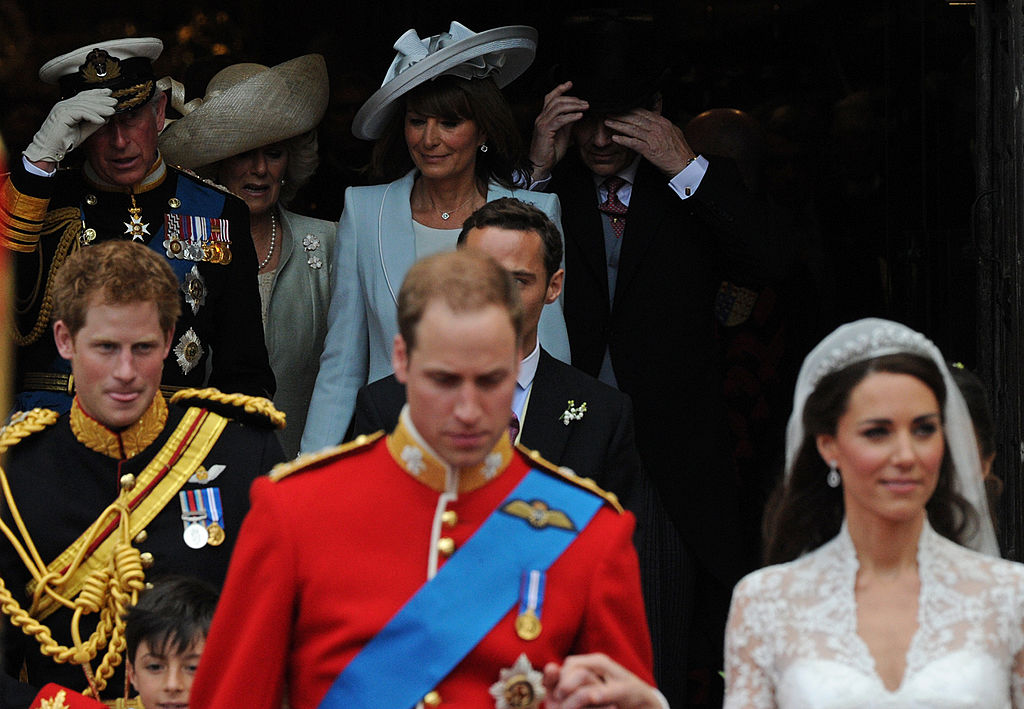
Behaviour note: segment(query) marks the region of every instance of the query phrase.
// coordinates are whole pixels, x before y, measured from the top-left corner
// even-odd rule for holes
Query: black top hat
[[[638,13],[628,14],[606,9],[575,14],[565,19],[561,62],[552,69],[552,77],[557,84],[571,79],[573,86],[569,94],[587,100],[592,111],[611,114],[622,113],[638,107],[650,108],[668,75],[666,46],[653,15]]]

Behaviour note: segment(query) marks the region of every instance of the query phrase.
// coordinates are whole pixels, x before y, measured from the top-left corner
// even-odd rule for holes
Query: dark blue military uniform
[[[0,244],[13,252],[17,276],[17,318],[18,334],[16,410],[44,406],[65,412],[70,405],[68,382],[69,365],[57,354],[51,331],[50,277],[73,250],[111,239],[138,239],[166,257],[182,285],[182,307],[161,383],[167,387],[211,387],[271,398],[276,388],[264,341],[257,281],[257,262],[250,234],[248,208],[240,198],[159,160],[152,174],[130,194],[127,188],[104,187],[89,179],[86,169],[58,170],[53,178],[30,174],[18,159],[14,159],[10,179],[0,186]]]

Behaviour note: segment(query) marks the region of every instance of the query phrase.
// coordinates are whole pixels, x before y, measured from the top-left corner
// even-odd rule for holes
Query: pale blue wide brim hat
[[[398,106],[398,99],[425,82],[447,74],[467,79],[492,78],[501,89],[523,73],[532,63],[536,53],[538,33],[534,28],[520,25],[502,27],[476,33],[454,20],[448,31],[422,40],[414,29],[407,30],[394,44],[397,54],[386,74],[382,85],[362,106],[353,121],[353,134],[360,139],[371,140],[378,138]]]

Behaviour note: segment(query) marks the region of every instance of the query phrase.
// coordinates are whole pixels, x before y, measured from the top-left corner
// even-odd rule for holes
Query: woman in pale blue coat
[[[346,431],[360,386],[391,374],[391,348],[397,329],[397,294],[407,270],[419,257],[454,248],[462,223],[477,207],[500,197],[513,196],[536,205],[560,226],[560,210],[556,196],[514,189],[512,182],[523,152],[512,112],[499,90],[528,67],[536,49],[536,31],[527,27],[504,27],[476,34],[454,21],[449,32],[422,40],[411,29],[394,44],[398,52],[382,86],[359,111],[352,129],[362,139],[377,139],[371,169],[385,184],[347,189],[335,250],[333,286],[327,335],[301,446],[304,453],[341,442]],[[569,351],[560,302],[546,307],[540,322],[539,340],[548,352],[568,363]]]

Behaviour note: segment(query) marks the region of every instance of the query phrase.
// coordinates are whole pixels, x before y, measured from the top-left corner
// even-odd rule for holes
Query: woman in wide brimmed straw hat
[[[305,217],[283,208],[315,171],[318,162],[316,129],[326,110],[329,94],[326,65],[320,54],[301,56],[273,67],[250,63],[234,64],[220,71],[210,81],[204,98],[182,106],[183,117],[170,125],[158,139],[164,160],[192,169],[219,182],[244,199],[249,206],[252,236],[259,261],[258,275],[266,342],[277,384],[274,404],[287,415],[287,426],[281,437],[286,454],[296,455],[317,371],[317,362],[326,335],[336,223]]]
[[[408,268],[419,258],[434,252],[454,249],[462,223],[475,209],[496,198],[514,196],[536,205],[560,224],[560,212],[556,196],[512,189],[513,172],[522,168],[523,150],[512,113],[500,90],[528,68],[536,51],[536,30],[523,26],[503,27],[476,33],[453,21],[448,31],[422,40],[413,29],[404,33],[394,45],[398,52],[380,89],[369,98],[354,118],[353,131],[361,139],[377,139],[370,168],[384,184],[347,189],[339,231],[329,328],[301,448],[304,452],[339,443],[345,433],[360,386],[392,373],[390,350],[397,328],[396,295]],[[552,355],[568,361],[568,345],[559,304],[545,309],[540,325],[540,342]]]

